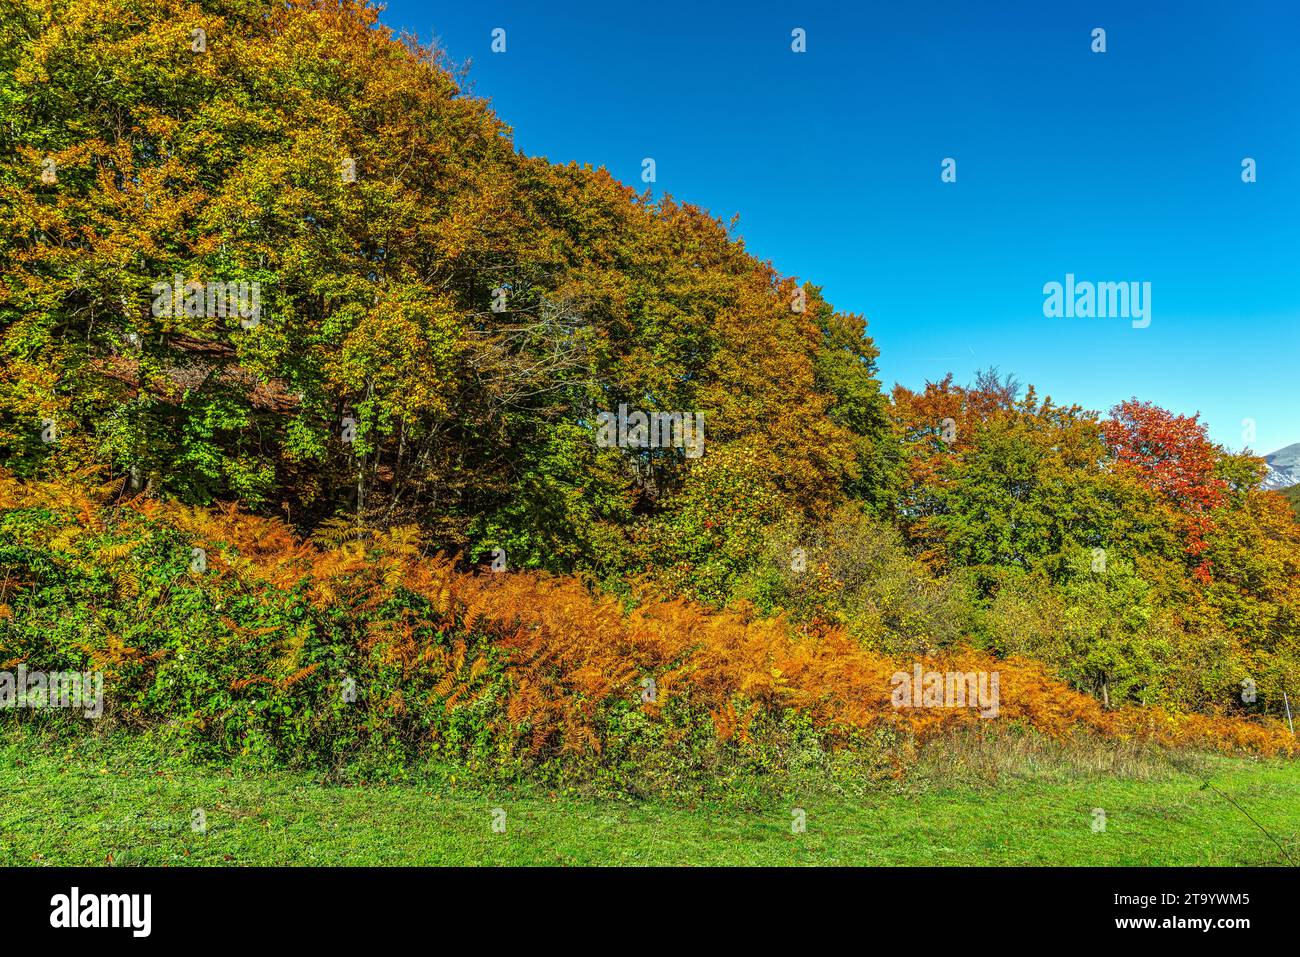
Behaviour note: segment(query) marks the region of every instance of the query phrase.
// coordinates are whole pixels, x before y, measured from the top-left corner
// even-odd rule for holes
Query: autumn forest
[[[680,793],[811,762],[824,777],[869,781],[902,775],[925,742],[986,725],[1013,733],[1279,756],[1298,750],[1287,719],[1300,691],[1300,524],[1285,498],[1260,488],[1264,462],[1213,443],[1202,421],[1135,396],[1111,409],[1086,410],[997,368],[909,387],[881,382],[869,321],[827,302],[814,277],[784,276],[708,210],[627,186],[603,169],[552,163],[516,150],[508,128],[440,51],[389,31],[360,0],[267,4],[257,0],[0,0],[0,667],[103,674],[104,720],[123,733],[161,735],[197,757],[395,774],[434,754],[485,779],[520,776],[631,794]],[[999,677],[997,708],[900,706],[896,688],[912,671]],[[26,712],[55,734],[80,734],[79,717]]]

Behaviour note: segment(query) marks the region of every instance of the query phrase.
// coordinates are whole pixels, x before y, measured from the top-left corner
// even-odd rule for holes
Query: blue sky
[[[1216,441],[1265,453],[1300,440],[1300,32],[1300,4],[1292,2],[1054,2],[728,3],[540,4],[535,2],[438,4],[393,0],[382,17],[387,25],[439,40],[455,62],[470,61],[469,83],[513,129],[516,145],[528,154],[601,166],[640,190],[642,158],[656,159],[657,188],[728,219],[736,212],[747,248],[782,272],[820,284],[837,308],[864,314],[880,350],[882,379],[916,387],[951,370],[962,383],[994,364],[1056,399],[1102,410],[1134,394],[1182,413],[1202,412]],[[1139,330],[1122,318],[1044,318],[1043,285],[1068,273],[1081,280],[1151,282],[1151,325]],[[791,52],[791,30],[806,29],[807,53]],[[957,182],[941,183],[941,161],[956,159]],[[1258,182],[1241,182],[1244,157],[1256,159]],[[506,29],[506,53],[491,53],[492,29]],[[1106,53],[1090,51],[1095,27],[1106,29]],[[1243,441],[1243,419],[1255,420],[1256,439]]]

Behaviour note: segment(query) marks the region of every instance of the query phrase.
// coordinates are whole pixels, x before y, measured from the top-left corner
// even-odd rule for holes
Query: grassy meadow
[[[551,793],[527,787],[484,790],[441,768],[404,783],[338,785],[305,773],[230,770],[201,766],[153,747],[121,742],[51,745],[19,733],[0,742],[0,861],[1,865],[224,866],[265,865],[1088,865],[1279,865],[1300,857],[1300,766],[1293,762],[1217,757],[1196,758],[1194,773],[1177,770],[1156,756],[1085,766],[1076,759],[1014,755],[954,768],[951,751],[907,780],[864,795],[816,794],[693,802],[643,802]],[[1093,830],[1094,807],[1105,811],[1105,831]],[[804,810],[805,830],[795,833],[796,809]],[[197,808],[206,829],[195,830]]]

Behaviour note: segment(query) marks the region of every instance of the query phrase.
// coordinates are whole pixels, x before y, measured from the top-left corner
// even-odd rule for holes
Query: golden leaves
[[[366,625],[357,650],[378,666],[400,665],[403,684],[375,705],[396,716],[415,706],[408,686],[447,709],[490,705],[489,727],[512,747],[536,755],[599,753],[608,728],[620,712],[636,707],[650,721],[664,720],[683,704],[710,716],[721,740],[747,742],[759,720],[795,709],[830,742],[851,740],[856,733],[884,724],[915,742],[982,720],[973,708],[893,707],[890,676],[918,664],[878,654],[834,626],[795,630],[784,620],[754,618],[751,608],[714,612],[686,601],[646,598],[628,612],[613,597],[593,595],[575,578],[526,573],[474,574],[456,572],[450,558],[422,556],[418,533],[401,528],[335,543],[299,540],[280,523],[228,508],[207,513],[141,497],[122,503],[116,512],[125,520],[134,515],[187,530],[221,550],[233,585],[299,589],[318,607],[333,606]],[[1061,739],[1081,731],[1113,737],[1265,753],[1297,753],[1297,744],[1282,726],[1198,715],[1173,716],[1157,709],[1103,710],[1096,700],[1052,678],[1041,664],[1021,658],[997,659],[973,649],[920,660],[924,671],[1000,674],[998,723],[1015,723]],[[260,684],[289,688],[306,680],[320,666],[300,662],[310,629],[303,624],[282,642],[273,672],[285,677],[247,676],[230,683],[235,692]],[[0,472],[0,509],[38,498],[73,502],[80,493],[36,485],[22,488]],[[96,667],[109,671],[150,659],[111,634],[89,653]],[[91,545],[85,551],[101,564],[128,559],[134,544]],[[257,641],[278,631],[223,618],[221,623],[240,641]],[[70,547],[85,537],[65,511],[67,523],[52,536]],[[393,599],[408,592],[424,598],[428,606]],[[653,679],[655,694],[642,701],[644,680]],[[0,604],[0,620],[14,613]]]
[[[102,563],[109,564],[119,561],[128,556],[141,544],[139,540],[129,540],[107,546],[98,550],[97,557]]]

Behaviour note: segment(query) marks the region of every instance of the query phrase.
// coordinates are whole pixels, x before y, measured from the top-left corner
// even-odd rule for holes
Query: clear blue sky
[[[394,2],[382,16],[387,25],[439,40],[455,62],[471,61],[469,83],[513,129],[517,146],[528,154],[601,166],[640,190],[642,157],[657,160],[657,189],[705,207],[724,220],[737,212],[748,250],[788,274],[820,284],[836,307],[864,314],[879,348],[884,381],[918,387],[950,370],[964,383],[981,367],[995,364],[1056,399],[1103,410],[1132,394],[1183,413],[1202,412],[1216,441],[1241,449],[1243,418],[1257,421],[1256,452],[1268,453],[1300,437],[1300,2],[1098,2],[682,3]],[[1151,282],[1152,325],[1136,330],[1124,319],[1045,319],[1042,286],[1069,273],[1081,280]],[[1258,161],[1258,183],[1241,182],[1244,157]],[[943,158],[957,160],[957,183],[940,182]],[[1093,27],[1106,29],[1107,53],[1091,53]],[[807,30],[807,53],[791,52],[793,28]],[[491,31],[506,29],[507,52],[491,53]]]

